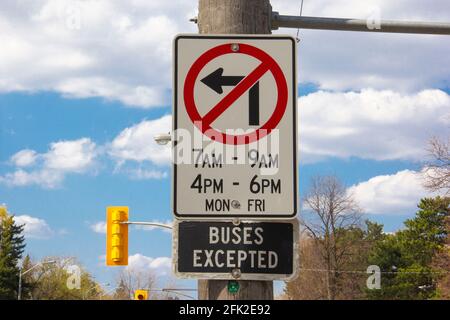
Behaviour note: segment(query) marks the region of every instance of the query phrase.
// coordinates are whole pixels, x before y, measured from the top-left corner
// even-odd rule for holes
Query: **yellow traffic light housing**
[[[107,216],[106,253],[106,266],[119,266],[128,265],[128,224],[123,224],[128,221],[129,213],[128,215],[129,208],[121,206],[123,207],[108,207],[106,212]]]
[[[137,300],[148,300],[148,291],[146,290],[136,290],[134,294],[134,299]]]

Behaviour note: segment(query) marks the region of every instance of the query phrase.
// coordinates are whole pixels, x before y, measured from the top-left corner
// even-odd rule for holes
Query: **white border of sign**
[[[292,88],[293,118],[294,123],[293,142],[294,146],[293,173],[295,182],[293,187],[294,191],[294,213],[287,215],[250,215],[230,215],[232,214],[214,215],[201,214],[195,215],[186,215],[177,213],[177,166],[174,160],[172,166],[172,187],[171,200],[172,212],[175,218],[181,220],[225,221],[220,219],[239,219],[249,219],[261,221],[267,221],[273,219],[281,220],[285,219],[289,221],[297,216],[298,212],[298,119],[298,100],[297,47],[295,40],[291,35],[256,35],[252,34],[232,35],[216,35],[184,34],[177,34],[173,41],[173,80],[172,109],[172,132],[177,129],[178,90],[178,47],[177,43],[179,39],[185,38],[202,39],[254,39],[252,40],[261,39],[273,40],[276,39],[287,39],[292,40],[293,44],[292,52],[293,78]]]
[[[252,280],[271,281],[275,280],[292,281],[298,276],[299,260],[299,220],[295,218],[290,220],[285,220],[262,221],[254,220],[239,220],[240,223],[268,223],[272,222],[277,223],[288,223],[293,225],[293,274],[271,274],[249,273],[244,273],[238,278],[234,278],[231,274],[223,273],[200,273],[178,272],[177,268],[178,262],[178,224],[185,222],[201,222],[205,223],[212,222],[220,222],[235,223],[236,221],[225,219],[210,221],[212,220],[198,220],[198,219],[189,221],[183,220],[174,220],[173,228],[172,255],[172,271],[177,278],[184,279],[194,279],[217,280]]]

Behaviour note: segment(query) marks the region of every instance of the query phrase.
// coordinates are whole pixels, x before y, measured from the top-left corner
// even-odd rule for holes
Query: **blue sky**
[[[27,226],[27,252],[37,260],[50,255],[74,256],[102,282],[113,281],[118,269],[103,267],[105,239],[101,226],[107,205],[129,205],[132,220],[166,222],[172,220],[170,205],[170,152],[152,141],[152,135],[170,128],[171,62],[171,39],[178,32],[196,32],[194,25],[188,23],[187,17],[195,16],[197,1],[158,1],[130,2],[76,1],[58,2],[41,0],[27,6],[9,2],[0,12],[0,25],[8,32],[0,36],[4,44],[0,58],[0,201]],[[302,30],[299,48],[299,128],[300,146],[299,189],[302,196],[314,174],[333,174],[341,178],[371,219],[383,223],[387,232],[400,229],[404,220],[414,214],[419,197],[430,195],[421,185],[420,170],[426,155],[426,142],[431,136],[448,137],[450,133],[450,44],[441,37],[400,35],[370,35]],[[358,6],[356,1],[321,1],[305,3],[304,14],[365,18],[379,8],[383,17],[450,21],[444,1],[435,1],[434,7],[423,10],[421,1],[401,1],[395,6],[388,1],[368,1],[367,6]],[[130,234],[130,253],[136,266],[152,268],[166,280],[170,275],[171,234],[160,230],[145,230],[132,228]],[[297,14],[297,1],[272,1],[273,9],[288,14]],[[80,13],[80,27],[66,24],[67,13]],[[184,281],[179,286],[195,286],[194,281]],[[295,30],[280,30],[277,32],[295,34]]]

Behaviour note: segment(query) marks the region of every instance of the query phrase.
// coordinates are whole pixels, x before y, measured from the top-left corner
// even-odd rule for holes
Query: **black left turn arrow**
[[[223,86],[234,86],[238,84],[244,77],[242,76],[223,76],[223,68],[219,68],[201,80],[201,82],[202,82],[210,88],[219,94],[223,94]]]
[[[219,68],[201,80],[201,82],[217,93],[222,95],[223,91],[223,86],[235,86],[245,77],[241,76],[223,76],[224,68]],[[250,90],[249,93],[249,125],[259,125],[259,82],[256,82]]]

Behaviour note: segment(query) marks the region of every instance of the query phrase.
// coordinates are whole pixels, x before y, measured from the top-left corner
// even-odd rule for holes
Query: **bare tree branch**
[[[335,299],[337,289],[336,284],[338,273],[342,266],[342,261],[352,244],[350,241],[343,239],[342,230],[360,226],[361,221],[362,211],[354,200],[353,195],[348,193],[346,189],[336,177],[332,176],[320,176],[312,179],[310,188],[306,195],[304,202],[307,208],[311,210],[313,214],[313,218],[301,221],[305,228],[309,233],[317,244],[322,248],[322,258],[328,271],[326,275],[327,291],[328,299]]]
[[[450,194],[450,136],[446,141],[440,140],[436,137],[434,137],[429,140],[427,151],[431,159],[424,167],[425,181],[424,186],[431,191],[435,192],[439,191],[443,191],[445,196]]]

